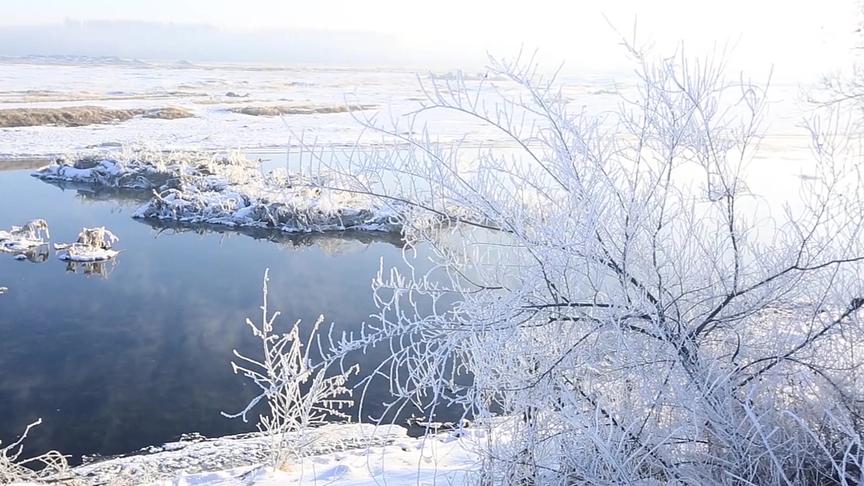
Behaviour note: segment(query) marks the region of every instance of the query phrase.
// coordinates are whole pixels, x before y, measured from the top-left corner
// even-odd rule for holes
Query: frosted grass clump
[[[195,224],[213,224],[234,227],[269,228],[284,232],[370,231],[383,232],[398,232],[402,227],[396,223],[399,211],[408,208],[403,204],[385,204],[347,184],[348,179],[335,174],[310,176],[277,171],[266,175],[261,173],[260,164],[233,152],[226,157],[190,152],[165,153],[149,150],[107,155],[90,155],[62,158],[32,174],[45,181],[60,181],[133,190],[152,190],[153,198],[134,213],[135,218],[166,220]]]
[[[134,212],[135,218],[170,220],[188,223],[202,223],[241,227],[270,228],[285,232],[319,232],[352,230],[394,232],[402,227],[396,223],[397,215],[392,206],[384,205],[369,195],[353,192],[338,179],[325,176],[311,177],[277,171],[266,176],[249,178],[246,182],[213,187],[210,180],[192,177],[184,179],[178,187],[154,193],[153,199]]]
[[[58,251],[57,255],[59,259],[72,262],[98,262],[110,260],[120,253],[113,249],[113,245],[120,239],[110,231],[103,227],[97,227],[95,228],[83,228],[79,234],[76,242],[69,244],[55,244],[54,247]]]
[[[119,153],[74,155],[58,158],[52,164],[35,171],[32,175],[43,180],[70,182],[126,189],[152,190],[167,186],[177,185],[184,178],[207,178],[226,184],[231,181],[240,181],[254,176],[258,171],[257,164],[233,152],[223,157],[212,154],[197,152],[162,152],[151,150],[126,150]]]
[[[18,255],[24,255],[28,252],[47,244],[50,237],[48,225],[46,221],[42,219],[36,219],[27,223],[23,226],[13,226],[8,230],[0,230],[0,251],[11,253]]]

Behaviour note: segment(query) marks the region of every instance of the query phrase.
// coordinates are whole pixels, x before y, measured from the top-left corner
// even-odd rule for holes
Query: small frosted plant
[[[96,262],[109,260],[115,257],[119,253],[111,247],[120,239],[110,231],[103,227],[98,227],[94,228],[83,228],[74,244],[54,244],[55,249],[61,251],[57,256],[62,260],[82,262]]]
[[[0,230],[0,251],[6,251],[16,253],[22,253],[45,244],[50,237],[48,225],[46,221],[42,219],[36,219],[29,222],[22,227],[14,226],[9,230]]]
[[[328,367],[324,362],[314,365],[309,355],[310,348],[304,345],[300,335],[300,320],[296,321],[288,333],[280,334],[274,332],[274,324],[280,313],[268,311],[268,290],[269,268],[264,276],[261,324],[256,324],[247,318],[246,322],[262,346],[262,356],[256,359],[242,355],[235,348],[234,353],[239,361],[231,361],[234,372],[252,380],[261,390],[240,413],[232,414],[222,413],[229,418],[241,418],[247,422],[250,411],[263,400],[266,404],[267,412],[258,416],[258,427],[270,440],[270,467],[283,469],[302,458],[304,453],[317,439],[314,427],[326,423],[328,419],[351,419],[341,410],[352,405],[351,391],[346,385],[348,378],[360,368],[356,365],[332,376],[327,376]],[[315,340],[323,318],[319,317],[309,335],[309,342]]]
[[[113,244],[117,242],[119,238],[104,227],[97,227],[95,228],[83,228],[78,236],[77,243],[89,247],[104,249],[111,249]]]
[[[60,475],[68,470],[68,464],[65,457],[57,451],[51,451],[32,458],[21,458],[23,450],[23,443],[31,429],[41,424],[41,419],[27,426],[23,434],[14,442],[4,447],[0,440],[0,484],[11,484],[16,482],[35,481],[43,480],[53,482],[64,480],[58,479]]]

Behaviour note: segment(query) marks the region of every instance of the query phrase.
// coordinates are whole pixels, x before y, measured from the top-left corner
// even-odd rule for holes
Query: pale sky
[[[125,20],[209,24],[229,30],[256,31],[271,29],[300,29],[373,32],[391,35],[411,53],[456,61],[482,59],[487,51],[504,56],[511,55],[522,45],[531,50],[538,47],[545,58],[578,67],[613,69],[623,64],[622,53],[604,15],[621,31],[631,32],[635,18],[641,38],[653,41],[659,52],[668,52],[683,40],[688,51],[695,54],[713,46],[731,45],[734,65],[752,71],[773,65],[779,75],[795,76],[805,73],[822,73],[845,63],[856,41],[855,29],[864,16],[857,0],[725,0],[721,1],[667,0],[554,1],[550,0],[438,0],[431,2],[400,0],[144,0],[44,0],[34,1],[0,0],[0,27],[58,23],[67,20]]]

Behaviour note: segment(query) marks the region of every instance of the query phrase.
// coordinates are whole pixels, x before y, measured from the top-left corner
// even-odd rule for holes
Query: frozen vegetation
[[[0,252],[12,253],[19,260],[30,260],[36,262],[44,262],[48,256],[49,231],[47,222],[42,219],[36,219],[20,227],[15,225],[9,230],[0,230]],[[54,244],[58,259],[78,263],[88,263],[103,262],[114,258],[119,252],[111,248],[118,239],[113,233],[103,227],[97,228],[84,228],[79,234],[76,242],[67,244]]]
[[[41,419],[26,427],[21,436],[13,442],[5,444],[0,440],[0,484],[31,484],[30,482],[37,482],[46,481],[57,482],[65,479],[69,467],[65,457],[57,451],[51,451],[35,457],[23,457],[23,444],[31,430],[41,423]]]
[[[722,59],[692,60],[682,54],[655,58],[625,41],[636,66],[638,86],[614,111],[573,109],[553,79],[543,75],[532,61],[493,61],[487,78],[512,85],[494,104],[462,76],[432,79],[422,111],[386,126],[373,117],[361,120],[369,132],[383,134],[381,147],[348,159],[320,160],[315,174],[260,173],[258,166],[242,159],[153,154],[61,160],[35,174],[46,179],[155,191],[152,199],[138,210],[137,217],[238,227],[267,227],[286,232],[356,229],[402,231],[408,246],[428,246],[435,271],[419,273],[407,257],[408,271],[382,266],[370,289],[379,312],[354,332],[319,331],[319,322],[306,342],[298,323],[282,334],[267,306],[266,276],[261,321],[246,323],[260,343],[261,356],[235,353],[234,371],[255,384],[256,397],[232,418],[256,415],[261,436],[166,446],[155,455],[83,466],[137,482],[149,470],[159,485],[393,484],[570,485],[574,484],[849,485],[864,483],[864,351],[864,201],[857,124],[844,125],[840,105],[827,105],[804,125],[813,150],[807,178],[800,179],[800,197],[776,215],[753,202],[763,195],[750,189],[749,168],[758,158],[767,104],[766,87],[724,72]],[[439,407],[460,407],[472,421],[470,428],[411,440],[398,437],[361,443],[362,453],[315,449],[327,441],[327,429],[310,430],[332,416],[376,375],[390,383],[390,411],[416,404],[431,421]],[[430,112],[467,116],[511,139],[507,150],[494,146],[466,153],[466,146],[442,144],[416,117]],[[390,352],[374,370],[360,370],[358,388],[350,387],[346,356],[378,347]],[[3,470],[29,478],[5,448]],[[446,219],[453,239],[425,222]],[[174,463],[186,473],[158,468]],[[321,358],[309,359],[313,344]]]
[[[43,180],[72,182],[113,188],[150,190],[179,185],[184,180],[194,180],[209,187],[224,186],[232,180],[241,180],[253,176],[257,171],[252,162],[237,156],[221,158],[206,154],[190,153],[163,153],[148,151],[139,151],[134,153],[124,152],[113,156],[105,155],[88,155],[77,157],[60,157],[51,164],[36,171],[33,175]]]
[[[95,106],[76,106],[61,108],[26,108],[0,109],[0,128],[42,126],[48,125],[72,127],[119,122],[125,121],[138,116],[146,118],[161,119],[174,119],[192,117],[192,113],[180,108],[171,107],[151,109],[130,108],[126,109],[113,109]]]
[[[196,224],[211,224],[237,227],[270,228],[284,232],[365,231],[393,232],[401,229],[396,222],[397,212],[405,207],[393,202],[386,202],[352,188],[353,180],[326,173],[311,176],[289,173],[283,170],[262,174],[258,163],[236,155],[221,157],[197,153],[160,153],[141,151],[111,156],[91,156],[57,159],[54,163],[35,172],[34,176],[50,181],[64,181],[116,188],[153,190],[153,198],[137,210],[133,217]]]
[[[375,109],[377,105],[341,105],[323,106],[301,105],[283,106],[285,105],[275,105],[271,106],[249,106],[234,108],[229,108],[228,111],[241,114],[253,116],[269,116],[292,115],[325,114],[338,113]]]
[[[85,263],[106,261],[115,257],[119,252],[111,248],[119,240],[117,236],[103,227],[95,228],[83,228],[79,234],[76,242],[68,244],[56,244],[54,245],[58,258],[65,261]]]
[[[27,223],[23,226],[13,226],[8,230],[0,230],[0,251],[11,253],[17,255],[24,255],[42,246],[47,245],[49,236],[49,229],[46,221],[41,219],[37,219]]]

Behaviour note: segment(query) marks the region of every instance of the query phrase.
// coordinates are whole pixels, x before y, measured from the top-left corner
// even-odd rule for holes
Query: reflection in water
[[[109,201],[120,207],[135,207],[148,201],[152,196],[152,191],[148,190],[142,190],[126,189],[106,187],[98,187],[91,185],[74,182],[55,180],[40,180],[41,183],[46,183],[59,188],[64,191],[74,191],[81,202],[86,203]]]
[[[16,255],[15,258],[21,260],[25,260],[34,263],[42,263],[48,260],[50,253],[49,246],[46,244],[31,248],[23,252]]]
[[[111,260],[87,262],[66,261],[66,273],[79,273],[87,277],[100,277],[106,279],[114,269],[116,264],[116,259],[111,259]]]
[[[266,240],[288,248],[300,248],[314,246],[321,248],[324,253],[331,256],[358,250],[368,247],[371,243],[386,243],[401,249],[404,244],[401,234],[393,232],[370,232],[356,231],[293,233],[288,233],[268,228],[240,227],[233,228],[223,225],[183,223],[171,220],[147,219],[135,219],[157,230],[157,236],[165,234],[191,233],[198,235],[216,234],[225,237],[229,237],[236,234],[243,235],[259,240]]]

